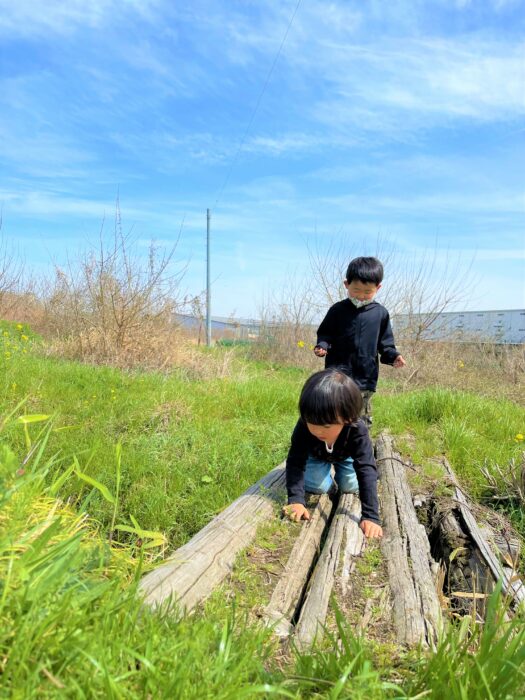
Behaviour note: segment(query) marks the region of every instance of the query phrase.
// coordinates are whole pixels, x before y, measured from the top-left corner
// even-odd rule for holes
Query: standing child
[[[373,300],[383,281],[383,265],[376,257],[359,257],[352,260],[348,267],[344,284],[349,298],[332,305],[317,330],[317,344],[313,350],[318,357],[325,357],[325,367],[338,366],[355,381],[361,391],[363,399],[363,418],[368,426],[372,424],[371,411],[371,398],[376,389],[379,372],[378,353],[381,363],[392,365],[397,368],[405,366],[405,361],[395,346],[388,310]]]
[[[355,382],[342,371],[332,368],[315,373],[306,382],[301,393],[299,403],[300,417],[292,434],[290,448],[286,462],[286,475],[288,502],[283,511],[292,520],[310,519],[305,500],[305,491],[312,493],[327,493],[333,486],[331,471],[333,465],[335,471],[335,482],[342,493],[359,493],[362,505],[362,517],[360,526],[365,535],[370,538],[381,537],[382,533],[378,511],[377,474],[372,445],[367,428],[359,417],[362,407],[361,393]]]

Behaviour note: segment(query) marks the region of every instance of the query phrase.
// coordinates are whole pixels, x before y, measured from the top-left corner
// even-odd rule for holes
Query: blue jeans
[[[306,463],[305,472],[305,491],[316,494],[327,493],[333,485],[331,473],[332,463],[322,461],[309,456]],[[353,461],[350,456],[344,460],[333,465],[335,469],[335,481],[341,493],[358,493],[359,489],[356,473],[353,466]]]

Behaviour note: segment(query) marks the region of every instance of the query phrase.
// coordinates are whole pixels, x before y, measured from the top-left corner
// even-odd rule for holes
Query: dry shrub
[[[316,339],[315,331],[317,326],[314,322],[317,310],[311,303],[312,293],[307,279],[296,275],[291,275],[286,286],[267,299],[260,310],[261,325],[259,337],[250,350],[250,356],[254,359],[275,362],[285,365],[306,367],[313,370],[322,368],[313,352]]]
[[[387,379],[393,388],[401,391],[432,386],[440,386],[458,390],[475,392],[490,397],[505,397],[523,405],[525,394],[525,346],[498,345],[491,343],[466,343],[429,341],[418,338],[414,340],[400,338],[396,345],[408,364],[402,370],[380,365],[380,377]],[[250,349],[250,357],[315,371],[324,368],[324,362],[315,356],[312,350],[315,340],[315,326],[300,326],[284,323],[277,327],[266,327],[259,340]]]
[[[173,273],[171,269],[176,245],[165,254],[151,244],[146,260],[133,250],[134,240],[121,232],[118,208],[114,235],[108,244],[101,236],[98,248],[84,254],[75,262],[69,261],[65,269],[56,266],[54,280],[46,287],[51,290],[43,294],[45,335],[49,341],[50,350],[68,358],[97,363],[112,364],[123,367],[139,366],[162,367],[177,362],[182,354],[179,341],[179,333],[174,321],[174,313],[184,301],[180,299],[179,288],[183,273],[180,269]]]
[[[313,348],[316,342],[315,327],[299,325],[292,325],[285,322],[279,325],[262,325],[260,337],[250,346],[249,353],[250,358],[290,366],[303,367],[313,371],[324,368],[324,363],[314,355]]]
[[[371,240],[366,243],[368,250],[363,250],[363,243],[356,244],[356,236],[339,237],[334,238],[322,236],[308,246],[311,280],[309,306],[316,309],[323,316],[329,306],[346,297],[343,281],[350,260],[361,255],[374,256],[382,261],[386,276],[377,300],[389,310],[391,316],[402,314],[408,318],[407,325],[413,337],[420,337],[432,327],[438,325],[441,314],[468,297],[470,290],[464,279],[474,284],[470,272],[472,261],[466,262],[446,251],[440,251],[437,246],[424,250],[412,251],[408,254],[396,249],[395,245],[379,235],[375,243]]]
[[[181,360],[176,363],[188,378],[201,380],[222,379],[233,377],[238,381],[242,381],[248,377],[248,368],[234,349],[221,349],[218,351],[202,351],[193,344],[188,344],[186,352]]]
[[[30,326],[34,332],[41,333],[45,325],[45,311],[44,306],[33,291],[23,292],[10,292],[3,295],[0,317],[5,320],[16,322],[24,323]]]
[[[323,237],[308,247],[310,271],[292,275],[283,289],[277,290],[265,304],[261,314],[264,328],[255,350],[258,357],[288,364],[298,364],[314,370],[320,367],[319,360],[310,352],[304,353],[304,347],[310,348],[316,341],[316,329],[330,306],[347,295],[343,282],[350,259],[365,252],[357,249],[355,237],[344,240],[339,238]],[[380,292],[378,300],[388,308],[391,316],[401,314],[405,317],[404,327],[412,359],[418,356],[425,344],[424,337],[429,330],[438,327],[442,313],[469,293],[464,284],[465,273],[470,268],[447,255],[443,256],[437,249],[406,256],[389,247],[385,241],[378,238],[374,254],[384,262],[387,281]]]
[[[2,226],[1,211],[0,214],[0,319],[29,322],[20,314],[23,310],[22,300],[24,296],[28,297],[27,301],[29,302],[31,284],[29,280],[24,279],[24,266],[16,251],[9,245],[1,232]]]
[[[47,353],[73,360],[79,360],[96,364],[108,364],[123,368],[139,367],[151,369],[161,369],[169,366],[181,364],[185,353],[185,343],[181,338],[178,329],[169,318],[157,318],[144,320],[142,324],[124,335],[124,339],[118,341],[104,329],[95,327],[86,329],[75,327],[70,328],[70,332],[62,337],[57,333],[47,341],[45,347]]]
[[[442,386],[454,389],[474,392],[491,397],[505,397],[522,404],[525,393],[525,346],[499,345],[492,343],[443,342],[420,340],[412,342],[401,339],[398,346],[407,362],[407,367],[402,370],[382,371],[383,375],[394,381],[402,389],[430,386]]]
[[[525,452],[522,452],[520,461],[513,459],[503,468],[497,464],[492,465],[491,470],[484,466],[481,470],[487,482],[487,490],[492,493],[492,499],[499,501],[506,501],[515,502],[521,508],[525,508]]]

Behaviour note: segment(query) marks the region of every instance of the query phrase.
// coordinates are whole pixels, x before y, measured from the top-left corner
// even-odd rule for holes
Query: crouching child
[[[359,493],[362,506],[362,516],[360,526],[365,535],[370,538],[383,537],[378,510],[377,472],[372,445],[366,425],[359,417],[362,409],[362,398],[360,390],[353,380],[343,372],[333,367],[314,374],[307,380],[300,395],[299,406],[300,417],[291,435],[291,443],[286,462],[286,479],[289,504],[283,508],[284,514],[292,520],[311,519],[306,507],[305,492],[317,494],[328,493],[336,486],[341,493]],[[335,472],[335,486],[331,473],[332,465]]]

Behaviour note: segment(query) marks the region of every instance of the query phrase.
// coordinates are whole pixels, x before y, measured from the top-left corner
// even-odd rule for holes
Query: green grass
[[[296,419],[296,401],[304,375],[288,370],[252,370],[251,375],[241,380],[218,379],[205,382],[189,380],[182,375],[124,373],[105,367],[94,367],[45,358],[23,355],[4,363],[5,371],[0,389],[0,408],[4,411],[26,398],[23,410],[30,414],[52,415],[53,431],[49,439],[49,449],[67,459],[75,453],[83,471],[103,483],[113,492],[116,485],[115,444],[122,443],[121,495],[118,515],[123,522],[132,514],[144,529],[165,531],[172,546],[179,546],[252,483],[284,459],[291,430]],[[110,524],[113,508],[95,492],[89,503],[89,512],[104,524]],[[74,479],[68,482],[64,495],[83,502],[87,488],[83,482]],[[24,437],[15,424],[7,427],[6,438],[16,450],[24,449]]]
[[[310,654],[297,655],[294,679],[300,687],[312,693],[305,696],[349,700],[393,698],[406,700],[426,697],[459,700],[516,700],[525,697],[525,631],[523,614],[510,623],[504,621],[505,610],[497,593],[490,599],[486,623],[482,628],[465,617],[460,624],[451,624],[443,634],[434,652],[415,650],[408,652],[399,649],[394,655],[390,646],[386,645],[384,655],[380,647],[367,644],[363,638],[355,636],[339,611],[335,611],[337,634],[328,633],[329,643],[327,649],[319,649]]]
[[[276,646],[268,631],[253,624],[246,614],[215,599],[208,609],[177,621],[171,616],[142,610],[136,594],[137,581],[158,550],[138,545],[154,543],[156,532],[166,533],[172,546],[180,545],[250,484],[284,458],[305,372],[259,364],[244,364],[239,378],[194,381],[182,372],[173,375],[130,373],[60,361],[39,355],[39,341],[11,323],[2,339],[0,394],[1,421],[0,452],[0,697],[29,698],[210,698],[277,697],[310,698],[389,698],[442,697],[475,700],[525,697],[523,653],[525,629],[521,616],[510,627],[504,624],[495,598],[492,617],[481,631],[468,623],[449,628],[435,654],[382,654],[338,620],[341,644],[331,637],[310,654],[293,651],[285,666],[273,662]],[[394,433],[415,435],[414,457],[426,458],[445,450],[459,474],[481,490],[479,465],[490,459],[503,464],[521,451],[514,435],[525,432],[524,410],[507,402],[492,402],[465,394],[436,391],[375,397],[376,429],[387,425]],[[273,547],[269,531],[261,533],[260,543]],[[155,531],[141,537],[141,529]]]
[[[496,401],[464,392],[432,388],[403,394],[383,395],[379,392],[374,401],[375,420],[374,433],[386,427],[395,435],[405,436],[409,433],[414,439],[409,444],[406,440],[402,443],[415,462],[423,462],[430,457],[442,454],[447,456],[458,476],[465,480],[470,488],[479,495],[485,486],[481,468],[486,466],[489,470],[496,464],[504,466],[513,458],[519,457],[524,443],[517,441],[516,436],[525,432],[525,408],[507,400]]]

